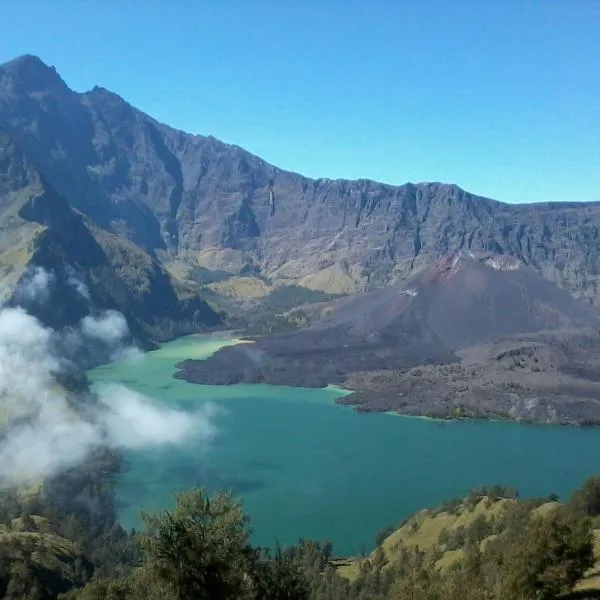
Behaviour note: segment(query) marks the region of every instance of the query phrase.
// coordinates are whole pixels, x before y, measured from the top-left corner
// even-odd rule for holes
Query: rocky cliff
[[[145,345],[220,323],[220,317],[191,290],[171,277],[156,259],[132,243],[98,227],[89,218],[73,208],[24,156],[8,134],[0,132],[0,299],[9,304],[18,303],[55,330],[72,325],[94,310],[116,310],[124,314],[132,334]]]
[[[292,283],[330,292],[348,292],[390,285],[457,249],[513,256],[585,301],[600,304],[598,262],[600,203],[510,205],[473,195],[452,184],[424,183],[390,186],[371,181],[315,180],[282,170],[241,149],[209,137],[182,133],[156,121],[102,87],[80,94],[70,90],[54,69],[33,56],[25,56],[0,66],[0,123],[55,190],[99,228],[136,245],[174,271],[187,276],[196,265],[235,274],[259,275],[280,283]]]

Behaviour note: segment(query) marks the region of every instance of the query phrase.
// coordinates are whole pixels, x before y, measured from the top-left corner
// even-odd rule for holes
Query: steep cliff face
[[[4,302],[18,302],[48,325],[56,329],[75,324],[92,311],[102,309],[118,310],[124,314],[134,336],[144,343],[157,341],[219,323],[220,317],[189,289],[173,280],[157,260],[131,242],[122,239],[94,225],[90,218],[73,209],[65,198],[61,196],[29,162],[7,134],[0,134],[0,161],[2,172],[0,176],[0,285]],[[32,268],[42,268],[48,279],[40,290],[31,289],[25,293],[19,284],[29,278]]]
[[[57,192],[101,228],[144,249],[164,262],[221,269],[234,273],[257,273],[276,280],[334,292],[367,289],[393,284],[454,250],[487,251],[516,257],[552,281],[592,303],[600,304],[598,251],[600,224],[600,204],[564,204],[508,205],[473,195],[452,184],[425,183],[390,186],[370,181],[314,180],[279,169],[236,146],[224,144],[213,138],[186,134],[159,123],[101,87],[81,95],[70,90],[55,71],[30,55],[0,66],[0,127],[8,131]]]

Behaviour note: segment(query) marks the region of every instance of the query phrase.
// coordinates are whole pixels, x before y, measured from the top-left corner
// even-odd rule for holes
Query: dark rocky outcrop
[[[567,292],[542,277],[535,271],[515,259],[491,254],[476,254],[459,252],[441,259],[401,284],[381,290],[355,295],[337,302],[333,314],[313,328],[320,330],[339,328],[361,339],[374,340],[386,337],[396,340],[412,330],[416,339],[424,339],[430,331],[440,343],[454,352],[477,345],[494,342],[499,339],[525,333],[582,329],[596,330],[600,314],[597,310],[575,299]]]

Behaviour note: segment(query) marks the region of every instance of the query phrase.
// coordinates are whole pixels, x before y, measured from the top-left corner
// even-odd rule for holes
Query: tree
[[[254,572],[254,596],[259,600],[307,600],[310,596],[310,588],[306,577],[303,572],[300,562],[293,552],[285,552],[277,548],[272,559],[267,552],[264,560],[257,562]]]
[[[545,518],[534,518],[524,532],[515,539],[511,541],[503,568],[502,579],[502,598],[511,599],[534,598],[545,600],[555,598],[560,594],[570,591],[586,570],[594,564],[592,534],[589,521],[566,511],[557,510]]]
[[[72,591],[67,600],[240,600],[309,600],[312,582],[306,575],[306,560],[311,565],[319,558],[316,574],[320,578],[321,566],[330,558],[331,544],[306,543],[283,551],[278,549],[273,556],[252,547],[249,542],[250,532],[247,516],[243,513],[240,503],[227,494],[219,494],[213,497],[207,496],[203,490],[195,489],[177,496],[174,510],[152,514],[142,513],[145,530],[136,537],[141,565],[126,576],[115,579],[98,578],[81,590]],[[109,531],[108,538],[114,534]]]
[[[593,517],[600,515],[600,476],[595,476],[587,480],[580,489],[574,493],[570,502],[572,508],[581,514]]]
[[[473,521],[467,529],[465,535],[467,541],[475,542],[479,542],[491,533],[491,526],[490,524],[484,515],[478,515]]]
[[[137,597],[142,597],[135,595],[135,588],[132,582],[126,579],[116,579],[118,580],[106,581],[101,580],[88,583],[83,589],[73,591],[61,597],[61,600],[133,600]],[[145,600],[149,600],[147,595]]]
[[[177,495],[175,509],[154,515],[141,513],[147,531],[140,536],[142,551],[145,557],[145,568],[161,583],[171,588],[176,600],[216,600],[230,598],[242,599],[251,596],[252,587],[251,572],[256,559],[256,552],[250,547],[248,521],[239,503],[233,500],[230,495],[220,494],[210,499],[202,490],[197,489]]]

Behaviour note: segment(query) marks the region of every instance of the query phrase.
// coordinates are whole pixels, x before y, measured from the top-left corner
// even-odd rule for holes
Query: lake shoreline
[[[157,349],[144,352],[144,355],[158,352],[166,345],[182,343],[189,339],[208,340],[214,342],[208,347],[204,343],[201,355],[195,355],[190,347],[175,365],[175,370],[171,375],[172,379],[182,380],[192,384],[228,386],[246,383],[262,383],[293,388],[314,389],[325,389],[332,388],[344,394],[334,399],[334,403],[343,406],[352,407],[357,413],[381,413],[390,415],[431,421],[439,424],[466,421],[475,421],[502,422],[529,425],[555,425],[582,428],[594,428],[600,426],[600,421],[582,419],[578,420],[559,419],[553,420],[537,420],[519,416],[501,415],[491,412],[478,413],[454,406],[450,410],[437,412],[432,415],[430,411],[416,412],[409,404],[405,412],[400,409],[390,408],[384,399],[390,393],[389,389],[375,390],[355,384],[360,381],[352,381],[351,374],[348,378],[353,387],[345,386],[343,381],[333,383],[317,382],[313,385],[295,377],[290,381],[280,380],[272,382],[259,378],[250,381],[244,377],[229,381],[203,381],[194,376],[197,366],[208,363],[223,352],[246,345],[253,345],[261,341],[250,336],[244,336],[242,331],[230,329],[195,333],[180,337],[165,343]],[[99,369],[111,364],[98,365]],[[374,396],[378,399],[374,404],[373,400]]]
[[[285,356],[273,358],[268,354],[268,346],[263,346],[268,339],[257,340],[238,336],[239,344],[224,344],[206,360],[189,357],[177,363],[173,377],[191,383],[208,385],[263,384],[301,388],[324,389],[331,385],[347,393],[334,401],[339,405],[352,406],[358,413],[388,413],[411,418],[422,418],[442,422],[465,421],[500,421],[522,424],[597,427],[600,423],[600,419],[590,418],[582,406],[566,402],[559,406],[563,413],[557,410],[556,402],[545,407],[543,399],[535,398],[536,410],[529,410],[529,399],[520,400],[514,407],[511,394],[483,393],[477,405],[461,404],[459,400],[437,389],[443,381],[436,382],[430,391],[420,383],[420,387],[402,391],[410,380],[394,370],[380,377],[391,380],[387,383],[377,382],[376,377],[365,378],[364,373],[349,373],[336,375],[333,382],[323,379],[323,374],[310,372],[309,365],[294,365],[294,359]],[[240,344],[253,344],[251,351],[239,351]],[[491,407],[498,403],[503,410],[495,410]]]

